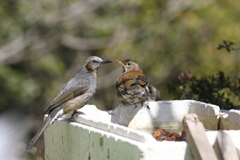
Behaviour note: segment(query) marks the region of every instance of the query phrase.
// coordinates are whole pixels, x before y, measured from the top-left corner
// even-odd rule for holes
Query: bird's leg
[[[143,107],[145,101],[143,100],[141,100],[141,106]]]
[[[80,115],[85,115],[85,113],[80,111],[74,110],[71,116],[68,120],[71,121],[75,120],[74,119],[73,117],[76,113],[78,117]]]
[[[126,105],[126,102],[122,101],[121,101],[120,105],[123,107],[127,106]]]
[[[72,115],[72,116],[76,114],[79,116],[80,115],[85,115],[85,113],[81,111],[74,110],[73,114]]]
[[[134,103],[135,106],[134,109],[138,107],[137,104],[138,103]]]

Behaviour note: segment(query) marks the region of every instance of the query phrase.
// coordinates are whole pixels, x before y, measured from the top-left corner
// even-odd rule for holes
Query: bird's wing
[[[141,82],[140,81],[141,79],[142,83],[141,81],[142,84],[143,82],[144,81],[148,82],[144,79],[146,79],[145,76],[142,71],[138,71],[132,70],[134,71],[130,71],[122,74],[118,79],[116,83],[116,87],[117,91],[121,92],[122,91],[126,89],[127,88],[129,88],[133,83],[134,85],[134,80],[136,77],[139,81],[137,84]]]
[[[81,85],[77,83],[78,84],[74,84],[74,81],[69,81],[60,91],[58,94],[50,104],[46,110],[45,109],[44,114],[47,114],[57,107],[65,102],[74,98],[85,93],[89,88],[89,85]]]
[[[138,84],[142,86],[144,86],[148,85],[149,82],[144,78],[144,77],[138,76],[134,78],[133,81],[132,85],[138,85]]]

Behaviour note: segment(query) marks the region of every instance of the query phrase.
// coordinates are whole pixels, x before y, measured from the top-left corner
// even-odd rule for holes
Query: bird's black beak
[[[104,60],[100,63],[103,64],[108,63],[112,63],[112,61],[108,60]]]

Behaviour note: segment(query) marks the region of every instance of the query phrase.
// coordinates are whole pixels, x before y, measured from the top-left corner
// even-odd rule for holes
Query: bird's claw
[[[75,110],[72,114],[70,118],[67,120],[72,121],[76,120],[74,118],[74,116],[85,115],[85,113],[81,111],[77,111]]]

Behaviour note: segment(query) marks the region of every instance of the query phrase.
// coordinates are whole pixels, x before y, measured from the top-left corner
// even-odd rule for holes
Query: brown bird
[[[118,78],[116,84],[117,95],[122,104],[135,104],[140,102],[142,103],[146,101],[147,100],[155,100],[159,97],[159,93],[157,89],[154,86],[150,85],[145,76],[141,68],[138,63],[134,60],[130,59],[126,59],[122,61],[116,60],[117,63],[123,66],[123,72]]]
[[[95,93],[97,85],[97,71],[99,67],[103,64],[107,63],[111,63],[111,61],[107,60],[102,60],[101,58],[94,56],[90,57],[89,57],[78,72],[72,79],[67,82],[47,108],[44,113],[48,115],[46,119],[43,123],[41,127],[29,143],[26,148],[27,150],[32,148],[32,147],[35,143],[39,137],[44,131],[47,127],[57,120],[58,118],[62,116],[78,109],[82,107],[92,98]]]
[[[122,61],[118,60],[116,60],[116,62],[123,66],[123,72],[118,78],[116,84],[116,88],[118,97],[122,104],[135,104],[140,102],[142,103],[147,100],[147,92],[145,86],[148,85],[148,82],[147,82],[144,74],[138,63],[134,60],[130,59],[126,59]]]

